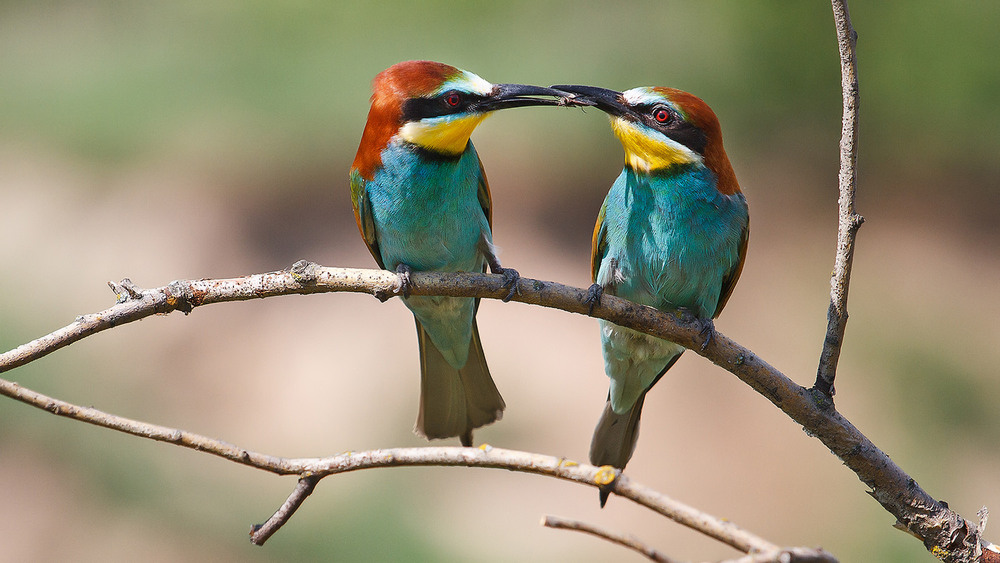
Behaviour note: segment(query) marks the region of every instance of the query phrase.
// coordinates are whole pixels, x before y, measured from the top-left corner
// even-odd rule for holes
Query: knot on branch
[[[175,280],[166,286],[165,291],[168,306],[172,309],[179,310],[185,314],[190,313],[196,305],[200,304],[200,300],[189,284],[179,280]]]
[[[854,213],[850,218],[849,228],[851,232],[856,233],[859,229],[861,225],[865,222],[865,218],[862,215]]]
[[[317,270],[319,267],[316,263],[306,260],[299,260],[292,265],[289,272],[294,280],[303,285],[311,285],[316,283],[318,277]]]
[[[117,304],[118,303],[124,303],[130,300],[138,300],[143,298],[143,292],[128,278],[124,278],[118,283],[111,281],[107,282],[109,286],[115,294]]]

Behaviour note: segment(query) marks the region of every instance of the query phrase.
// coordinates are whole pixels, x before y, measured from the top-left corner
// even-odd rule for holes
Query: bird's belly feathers
[[[384,157],[386,165],[368,185],[379,247],[385,267],[392,270],[402,262],[415,270],[444,271],[481,271],[484,264],[483,241],[491,242],[490,228],[478,197],[479,173],[478,156],[471,150],[456,161],[428,161],[407,151],[394,150],[391,145]]]

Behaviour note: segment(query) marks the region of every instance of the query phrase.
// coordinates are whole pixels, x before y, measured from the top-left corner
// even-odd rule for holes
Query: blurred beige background
[[[370,79],[401,59],[427,58],[455,64],[495,82],[588,83],[614,88],[664,84],[690,90],[710,102],[722,121],[728,151],[751,205],[752,238],[743,277],[717,327],[804,385],[811,384],[823,336],[835,242],[840,98],[839,66],[830,6],[824,4],[635,2],[612,8],[607,3],[459,2],[357,4],[302,2],[3,2],[0,7],[0,340],[4,351],[113,303],[106,281],[129,277],[140,286],[159,286],[177,278],[223,277],[284,268],[303,257],[327,265],[373,267],[351,215],[346,175],[367,115]],[[935,496],[971,519],[983,504],[1000,511],[999,323],[1000,65],[996,65],[1000,4],[920,2],[852,2],[862,93],[859,211],[868,219],[859,236],[837,400],[839,409]],[[601,511],[594,490],[528,475],[473,469],[401,469],[370,471],[325,479],[294,519],[261,549],[250,545],[245,534],[283,502],[295,482],[193,452],[70,422],[6,399],[0,401],[0,560],[605,561],[638,557],[589,537],[541,528],[537,521],[549,512],[631,532],[674,557],[704,561],[736,554],[616,497]],[[350,450],[425,444],[411,433],[419,388],[412,319],[401,303],[357,295],[318,295],[219,305],[134,323],[88,339],[5,376],[29,387],[75,403],[196,432],[276,455],[319,456]],[[822,446],[736,378],[692,354],[679,363],[648,398],[639,448],[628,469],[631,477],[783,545],[822,545],[845,561],[931,561],[919,542],[897,531],[857,478]],[[602,197],[621,168],[621,150],[599,112],[534,108],[501,113],[473,135],[492,183],[500,258],[526,276],[587,286],[590,235]],[[485,301],[478,320],[491,369],[509,406],[504,421],[477,433],[477,441],[583,460],[607,390],[594,320],[524,305]]]

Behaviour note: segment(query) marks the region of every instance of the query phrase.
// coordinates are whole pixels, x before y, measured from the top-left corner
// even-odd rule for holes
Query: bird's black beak
[[[528,106],[540,106],[549,105],[558,106],[573,105],[572,99],[576,96],[556,89],[520,84],[496,84],[490,96],[474,104],[470,109],[475,111],[486,112],[510,108]]]
[[[613,116],[623,116],[633,114],[632,109],[626,104],[621,92],[597,87],[580,85],[554,85],[551,89],[574,95],[574,105],[591,105]]]

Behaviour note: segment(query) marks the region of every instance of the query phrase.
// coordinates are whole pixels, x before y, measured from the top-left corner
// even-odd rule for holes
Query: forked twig
[[[832,398],[835,393],[835,377],[848,319],[847,304],[856,235],[865,218],[855,212],[856,167],[858,150],[857,144],[859,95],[856,62],[856,49],[857,35],[851,23],[846,0],[832,0],[841,63],[843,102],[842,134],[840,146],[839,197],[839,221],[836,257],[831,282],[831,301],[828,313],[828,325],[816,375],[815,388]]]

